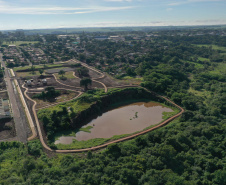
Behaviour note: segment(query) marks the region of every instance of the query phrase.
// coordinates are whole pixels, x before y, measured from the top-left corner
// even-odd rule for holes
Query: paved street
[[[0,54],[0,62],[2,63],[2,67],[6,68],[5,69],[5,80],[9,97],[10,102],[12,109],[16,132],[17,136],[17,140],[22,142],[24,143],[28,142],[27,141],[28,134],[27,136],[28,126],[26,116],[21,102],[13,80],[14,79],[9,76],[11,76],[10,72],[6,67],[4,61],[2,61],[2,54]]]

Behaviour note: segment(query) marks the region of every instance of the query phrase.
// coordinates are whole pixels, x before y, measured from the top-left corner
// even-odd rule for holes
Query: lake
[[[74,138],[78,141],[87,140],[97,138],[110,138],[115,135],[130,134],[135,132],[140,131],[152,125],[159,124],[162,120],[163,112],[173,112],[173,110],[169,108],[163,106],[159,103],[155,102],[137,102],[127,105],[121,106],[117,108],[108,111],[99,116],[91,121],[87,124],[83,126],[84,128],[88,126],[94,127],[90,129],[90,133],[82,131],[76,132],[76,137],[70,136],[62,136],[57,139],[54,144],[71,144]]]

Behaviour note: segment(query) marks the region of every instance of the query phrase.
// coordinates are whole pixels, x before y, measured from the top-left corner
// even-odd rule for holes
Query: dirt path
[[[90,69],[96,72],[97,72],[103,76],[96,78],[92,78],[92,81],[96,82],[100,84],[104,87],[105,93],[107,93],[108,89],[106,85],[102,82],[98,81],[98,80],[103,78],[106,76],[104,74],[88,66],[84,64],[80,64],[84,66],[85,66],[85,67]],[[75,75],[75,71],[73,74],[73,75],[75,78],[80,79],[80,78]]]
[[[49,151],[59,153],[69,153],[84,152],[97,150],[105,147],[111,144],[120,142],[124,141],[129,140],[136,137],[147,133],[154,130],[167,124],[173,120],[181,115],[184,111],[184,109],[167,98],[163,96],[161,96],[153,92],[152,92],[145,88],[144,89],[149,92],[157,96],[158,97],[162,98],[169,102],[173,105],[180,109],[180,112],[172,117],[155,126],[151,128],[132,135],[116,140],[110,142],[105,144],[89,148],[82,149],[68,150],[54,150],[49,147],[46,143],[43,137],[44,135],[42,132],[41,126],[37,116],[36,110],[35,106],[36,107],[37,102],[29,97],[27,94],[28,92],[28,88],[24,86],[24,83],[22,87],[26,89],[25,90],[24,94],[28,99],[34,103],[32,107],[32,109],[37,127],[38,132],[40,140],[44,148]],[[105,77],[105,75],[97,70],[94,69],[85,64],[81,63],[83,66],[95,71],[102,75],[100,76],[102,77],[91,79],[94,81],[100,83],[104,86],[105,90],[106,93],[108,89],[105,84],[101,82],[100,82],[97,80]],[[54,77],[57,82],[62,85],[73,88],[77,88],[78,87],[70,86],[58,81],[55,75],[53,74]],[[117,86],[117,88],[135,87],[139,87],[141,86],[131,85],[126,85],[124,86]],[[76,97],[72,99],[74,99],[78,97],[83,93],[81,91],[80,94]],[[62,103],[64,102],[59,102],[60,103],[54,104],[55,105]],[[51,104],[50,106],[43,107],[46,108],[52,106]],[[74,73],[75,78],[78,78]],[[66,102],[71,100],[69,100],[65,101]],[[72,89],[67,89],[70,90]]]
[[[102,145],[97,146],[89,148],[73,150],[55,150],[55,152],[60,153],[69,153],[84,152],[97,150],[105,147],[111,144],[120,142],[132,139],[136,137],[147,133],[154,130],[167,124],[173,120],[181,115],[184,111],[184,109],[167,98],[163,96],[161,96],[155,93],[148,90],[149,89],[144,88],[144,89],[153,94],[154,94],[159,97],[164,99],[169,102],[173,105],[180,109],[180,112],[177,114],[168,119],[157,125],[151,128],[144,131],[139,132],[139,133],[128,136],[117,140],[112,141],[108,143],[106,143]],[[122,88],[123,86],[119,86]],[[129,87],[127,86],[125,86],[125,87]],[[138,87],[140,86],[135,86]],[[134,85],[133,87],[135,87]]]
[[[35,100],[31,99],[27,94],[28,88],[24,87],[24,83],[22,87],[26,89],[24,93],[26,97],[34,103],[32,109],[35,119],[38,130],[40,140],[44,148],[50,151],[58,153],[69,153],[84,152],[96,150],[103,148],[111,144],[120,142],[124,141],[129,140],[136,137],[147,133],[154,130],[167,124],[173,120],[181,115],[184,111],[184,109],[167,98],[163,96],[161,96],[144,88],[144,89],[153,94],[154,94],[159,97],[164,99],[181,110],[179,113],[157,125],[151,128],[144,131],[139,132],[139,133],[128,136],[123,138],[106,143],[105,144],[89,148],[82,149],[68,150],[53,150],[46,144],[44,140],[43,135],[39,121],[37,117],[36,109],[35,108],[36,104],[37,104]],[[122,86],[119,87],[123,88],[124,87]],[[129,87],[127,86],[123,86],[125,87]],[[140,86],[135,86],[138,87]],[[135,87],[134,85],[133,87]]]
[[[36,109],[36,111],[42,109],[50,107],[63,103],[73,100],[79,97],[83,94],[83,92],[69,89],[61,88],[54,88],[57,89],[61,89],[71,91],[80,93],[77,95],[77,96],[68,100],[56,103],[46,106]]]
[[[62,85],[65,86],[78,89],[82,89],[79,87],[73,86],[65,84],[59,81],[55,75],[53,74],[52,74],[54,77],[56,81],[57,82]]]

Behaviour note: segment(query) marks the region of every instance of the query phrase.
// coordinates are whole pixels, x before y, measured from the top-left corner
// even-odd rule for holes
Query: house
[[[27,86],[31,86],[32,84],[31,80],[28,80],[27,82]]]
[[[47,85],[47,79],[42,79],[42,81],[43,85]]]

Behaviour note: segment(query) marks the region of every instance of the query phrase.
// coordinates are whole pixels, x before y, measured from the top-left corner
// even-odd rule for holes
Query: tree
[[[35,66],[33,66],[33,63],[31,67],[32,74],[35,74]]]
[[[49,63],[53,64],[54,63],[54,59],[52,57],[49,61]]]
[[[42,76],[42,75],[44,71],[43,69],[39,69],[39,72],[41,76]]]
[[[82,88],[83,86],[86,91],[87,89],[89,84],[90,86],[92,84],[92,80],[89,78],[83,78],[82,80],[81,78],[80,85]]]
[[[65,71],[61,70],[57,73],[60,75],[62,75],[62,78],[65,73]]]
[[[85,67],[81,66],[83,67],[78,68],[77,71],[80,77],[87,76],[89,76],[89,70]]]
[[[81,61],[85,61],[86,57],[84,54],[79,54],[79,60]]]
[[[135,76],[136,74],[133,68],[128,67],[126,70],[127,75],[130,76]]]

